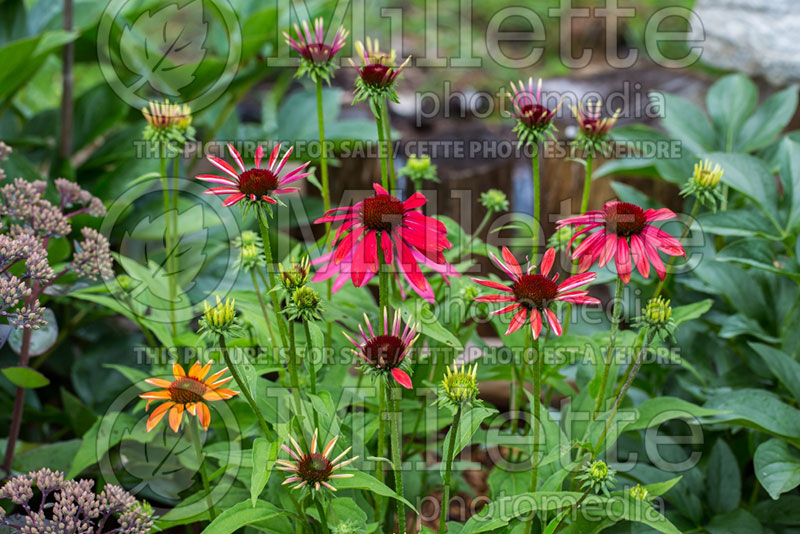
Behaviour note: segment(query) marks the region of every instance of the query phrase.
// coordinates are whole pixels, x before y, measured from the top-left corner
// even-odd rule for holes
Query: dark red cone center
[[[363,350],[365,356],[369,363],[377,368],[390,370],[396,368],[400,363],[402,359],[405,347],[402,341],[399,337],[392,335],[379,335],[369,340],[366,344]]]
[[[299,461],[297,465],[297,474],[310,485],[320,482],[327,481],[333,469],[332,463],[325,457],[318,453],[304,455]]]
[[[520,109],[521,114],[520,119],[530,126],[545,126],[550,122],[551,116],[551,111],[546,107],[539,104],[532,104],[528,103],[521,106]]]
[[[378,63],[374,63],[364,66],[361,70],[360,77],[365,84],[372,86],[383,87],[391,81],[391,67]]]
[[[390,195],[375,195],[364,200],[361,207],[361,214],[364,225],[370,230],[383,231],[390,231],[393,226],[399,225],[402,221],[404,210],[402,201]]]
[[[604,208],[604,215],[607,230],[621,236],[626,237],[640,233],[645,227],[647,222],[643,211],[640,207],[633,204],[622,202],[609,205]]]
[[[270,170],[255,168],[243,172],[240,176],[239,190],[246,195],[254,195],[258,198],[270,195],[274,190],[278,188],[278,176]]]
[[[543,309],[549,305],[556,297],[558,292],[556,283],[546,276],[539,274],[523,274],[513,286],[513,291],[517,301],[529,309]]]

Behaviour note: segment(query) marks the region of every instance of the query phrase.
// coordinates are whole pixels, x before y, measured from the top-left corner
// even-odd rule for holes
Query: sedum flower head
[[[280,281],[282,286],[287,293],[291,294],[298,289],[306,285],[310,272],[310,265],[308,256],[305,256],[299,263],[292,259],[292,264],[288,269],[284,269],[283,265],[279,263],[280,277]]]
[[[76,182],[62,178],[57,178],[54,182],[56,188],[61,198],[61,208],[77,207],[80,212],[86,212],[94,216],[104,216],[106,213],[106,209],[101,200],[80,187]]]
[[[422,189],[423,181],[427,180],[438,183],[440,182],[437,176],[437,165],[432,165],[430,156],[426,155],[422,156],[411,155],[404,166],[399,171],[399,176],[407,176],[414,184],[416,190]]]
[[[609,490],[614,486],[616,479],[616,474],[603,460],[597,460],[591,463],[588,463],[582,468],[581,475],[576,478],[583,481],[582,489],[590,488],[599,493],[601,492],[607,496],[610,495]]]
[[[720,183],[724,170],[716,163],[712,168],[712,163],[707,159],[695,163],[693,174],[686,183],[680,193],[683,197],[690,196],[695,196],[696,200],[713,211],[717,210],[717,202],[723,200],[723,194],[721,190]]]
[[[482,193],[481,192],[480,203],[491,213],[508,211],[509,207],[509,202],[505,193],[498,189],[490,189]]]
[[[108,240],[102,234],[91,228],[85,227],[81,229],[84,240],[76,244],[76,253],[74,254],[71,268],[78,274],[86,277],[92,280],[102,279],[107,280],[113,277],[113,263]]]
[[[207,301],[204,301],[204,313],[200,321],[200,332],[209,332],[221,335],[236,331],[239,327],[235,305],[235,301],[228,298],[223,302],[218,295],[216,298],[216,306],[209,305]]]
[[[0,141],[0,162],[8,160],[7,159],[12,150],[11,147]],[[0,180],[5,179],[6,175],[4,170],[0,167]]]
[[[312,288],[305,286],[301,286],[292,293],[290,301],[285,310],[288,317],[293,320],[310,321],[317,321],[321,319],[322,308],[320,294]]]
[[[470,368],[462,364],[460,368],[455,362],[451,368],[446,368],[439,393],[439,404],[444,406],[448,405],[455,406],[459,406],[468,405],[474,402],[479,392],[477,381],[477,362]]]

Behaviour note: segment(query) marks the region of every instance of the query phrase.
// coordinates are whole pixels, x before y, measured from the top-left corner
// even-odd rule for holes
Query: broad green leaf
[[[779,149],[779,155],[781,180],[786,192],[785,195],[791,204],[787,226],[788,231],[797,230],[800,225],[800,143],[795,142],[791,138],[787,137],[781,142]]]
[[[111,413],[98,420],[83,436],[80,446],[75,454],[66,478],[73,478],[81,473],[85,469],[97,463],[102,456],[110,449],[120,443],[122,439],[131,433],[137,422],[136,417],[123,413]]]
[[[800,402],[800,363],[791,357],[776,349],[764,344],[752,342],[748,344],[761,356],[776,378],[788,388],[792,393],[797,401]]]
[[[703,158],[708,158],[711,162],[720,164],[724,171],[722,182],[756,202],[764,211],[767,216],[771,216],[776,211],[777,199],[777,192],[776,181],[763,162],[756,158],[748,155],[717,152],[704,153]]]
[[[754,470],[760,483],[773,499],[777,500],[782,494],[792,490],[800,484],[800,451],[779,439],[773,438],[763,443],[757,448],[754,458]]]
[[[328,506],[327,515],[328,522],[330,529],[335,532],[349,532],[353,534],[366,534],[367,530],[367,515],[358,505],[353,499],[345,497],[338,497],[331,500]]]
[[[696,220],[703,232],[724,236],[743,237],[762,237],[774,240],[780,240],[781,236],[773,224],[762,211],[754,208],[747,208],[735,210],[718,211],[715,213],[709,212],[699,215]]]
[[[13,467],[15,471],[24,473],[37,470],[43,467],[45,467],[55,470],[63,471],[69,468],[70,463],[81,445],[81,441],[77,439],[62,441],[32,446],[32,444],[25,444],[28,448],[23,452],[17,454],[14,458]]]
[[[741,497],[741,476],[737,461],[730,448],[722,439],[718,439],[713,448],[709,460],[706,483],[707,489],[708,503],[713,511],[718,514],[725,514],[733,511],[738,508]]]
[[[458,351],[464,350],[456,336],[442,325],[436,318],[429,304],[421,299],[410,298],[399,302],[393,303],[397,309],[401,311],[404,321],[414,320],[419,326],[419,331],[423,334],[433,338],[449,346]]]
[[[724,148],[728,152],[732,151],[736,136],[741,126],[756,106],[758,99],[758,91],[755,85],[746,75],[736,73],[726,76],[714,83],[709,89],[706,95],[706,106],[722,142],[719,148]]]
[[[21,388],[31,389],[40,388],[48,385],[51,382],[46,377],[37,371],[29,367],[16,366],[12,367],[3,368],[2,372],[5,377],[15,385]]]
[[[646,485],[645,487],[650,495],[654,497],[662,496],[672,489],[673,487],[681,481],[683,477],[679,476],[665,481]]]
[[[264,438],[257,438],[253,443],[252,453],[253,469],[250,484],[250,493],[253,508],[257,506],[259,495],[266,485],[279,452],[281,443],[279,439],[271,443]]]
[[[758,520],[752,514],[742,509],[738,509],[725,515],[715,516],[705,528],[711,534],[760,534],[764,531]]]
[[[800,411],[782,402],[778,396],[768,391],[748,388],[718,393],[710,397],[706,403],[705,408],[727,412],[710,418],[708,422],[733,424],[756,429],[774,436],[786,438],[800,443]]]
[[[684,323],[698,318],[705,314],[711,307],[713,303],[713,299],[705,299],[691,304],[674,307],[672,317],[676,327]]]
[[[662,93],[666,107],[661,124],[672,136],[681,140],[691,152],[698,154],[717,148],[715,132],[705,113],[691,102],[683,97],[667,93]],[[655,98],[651,93],[651,99]]]
[[[695,405],[682,399],[674,397],[660,397],[646,400],[636,408],[638,413],[638,419],[624,429],[627,430],[641,430],[659,425],[666,421],[676,419],[692,420],[696,418],[717,415],[721,413],[720,411]]]
[[[767,99],[744,123],[737,137],[736,148],[737,152],[752,152],[765,147],[784,129],[794,115],[798,100],[798,86],[790,86]]]
[[[396,493],[387,486],[369,474],[358,471],[342,471],[342,473],[352,474],[353,477],[337,479],[332,483],[337,490],[348,489],[362,489],[385,497],[389,497],[401,501],[415,512],[418,510],[408,501],[404,498]]]
[[[483,421],[497,412],[497,410],[483,406],[477,405],[463,412],[457,430],[453,449],[454,451],[453,456],[458,455],[465,447],[469,445],[473,437]],[[445,438],[442,459],[450,458],[450,444],[451,434],[453,430],[451,426]],[[441,472],[444,473],[446,462],[443,460],[440,467]]]
[[[258,500],[254,507],[249,501],[241,502],[225,510],[201,532],[204,534],[231,534],[246,526],[289,514],[266,501]]]

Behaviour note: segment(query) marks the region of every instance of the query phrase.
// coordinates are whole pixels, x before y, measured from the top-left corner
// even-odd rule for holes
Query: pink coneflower
[[[372,40],[367,36],[366,41],[366,48],[360,41],[356,43],[356,52],[361,59],[362,65],[358,66],[350,58],[350,63],[356,70],[358,74],[357,99],[362,100],[368,96],[376,96],[393,90],[394,83],[401,72],[410,61],[411,55],[400,66],[395,66],[396,53],[393,49],[389,54],[380,51],[378,39]]]
[[[544,134],[552,128],[552,121],[556,113],[563,103],[563,100],[552,110],[547,107],[543,104],[541,99],[542,79],[539,79],[538,84],[534,92],[533,78],[530,77],[526,88],[524,82],[520,80],[517,87],[514,82],[510,82],[513,93],[512,98],[513,109],[512,114],[518,121],[523,128],[539,135]]]
[[[281,144],[277,145],[270,155],[267,168],[260,168],[263,155],[263,146],[258,146],[255,153],[255,168],[246,169],[239,153],[229,142],[227,146],[240,171],[239,173],[227,162],[211,155],[207,155],[208,161],[226,174],[223,176],[206,174],[196,175],[197,179],[206,182],[222,184],[222,187],[215,187],[208,189],[205,193],[211,195],[227,195],[223,203],[226,207],[234,205],[244,199],[248,199],[253,202],[263,201],[273,205],[277,203],[276,195],[298,191],[297,187],[287,187],[288,184],[309,176],[312,172],[303,172],[310,162],[304,164],[281,177],[280,174],[294,148],[290,148],[278,162]]]
[[[351,448],[349,447],[331,461],[329,457],[339,437],[335,436],[325,447],[321,452],[317,452],[318,431],[315,429],[311,444],[309,453],[305,453],[295,439],[289,436],[293,449],[285,445],[280,447],[290,455],[293,461],[277,459],[278,469],[292,474],[283,481],[283,485],[293,484],[292,489],[307,487],[314,491],[319,491],[323,487],[335,492],[337,490],[329,482],[335,479],[348,478],[355,475],[346,473],[336,473],[336,471],[348,465],[356,460],[358,456],[343,460]]]
[[[530,265],[524,274],[517,261],[507,248],[503,247],[502,252],[503,262],[490,253],[492,260],[514,281],[510,286],[489,280],[473,279],[476,283],[505,293],[476,297],[476,302],[511,303],[492,313],[497,314],[514,313],[506,333],[507,336],[522,327],[529,318],[534,339],[538,339],[542,328],[542,313],[546,316],[548,324],[555,335],[560,336],[562,332],[560,321],[551,307],[554,302],[559,301],[577,304],[600,305],[599,299],[588,296],[588,290],[575,290],[593,281],[596,277],[596,273],[583,273],[568,278],[557,285],[558,275],[549,276],[555,257],[555,249],[551,248],[546,251],[542,260],[540,273],[534,273],[535,265]]]
[[[623,282],[629,283],[634,263],[643,277],[648,278],[651,262],[661,280],[665,279],[666,271],[658,251],[671,256],[684,256],[685,252],[679,241],[650,223],[674,218],[675,214],[667,208],[643,210],[640,206],[624,202],[614,201],[606,203],[603,210],[586,212],[582,215],[565,219],[558,222],[557,229],[569,225],[582,227],[570,241],[570,246],[577,236],[590,233],[573,252],[572,259],[579,259],[579,271],[584,272],[598,260],[601,268],[614,259],[618,274]]]
[[[359,325],[362,341],[358,341],[349,336],[345,331],[344,335],[356,346],[354,352],[360,360],[360,367],[363,371],[387,380],[390,375],[397,383],[410,390],[413,386],[407,370],[409,366],[406,357],[417,338],[417,329],[415,324],[407,323],[401,332],[402,321],[399,311],[396,311],[390,328],[387,309],[383,309],[383,334],[376,334],[366,314],[364,315],[367,332]]]
[[[434,218],[423,215],[420,209],[426,202],[426,197],[417,191],[408,200],[402,201],[391,195],[378,184],[373,184],[376,194],[350,207],[333,208],[315,223],[343,221],[335,235],[332,246],[333,252],[320,257],[313,264],[328,264],[314,276],[314,281],[321,281],[336,276],[333,290],[338,290],[349,277],[357,288],[367,284],[379,270],[377,245],[380,239],[385,265],[396,265],[395,272],[400,272],[419,295],[429,301],[433,300],[433,292],[420,267],[421,263],[446,276],[457,274],[445,260],[443,251],[452,247],[444,224]]]
[[[314,30],[312,34],[307,21],[302,21],[303,32],[295,23],[294,28],[297,36],[297,40],[293,39],[288,32],[283,32],[287,44],[299,53],[303,59],[317,66],[327,66],[333,58],[344,46],[348,31],[340,26],[335,35],[331,44],[329,45],[324,42],[324,25],[322,17],[314,20]]]
[[[578,122],[579,130],[582,135],[590,139],[601,139],[605,137],[615,124],[620,113],[620,109],[617,109],[614,114],[610,117],[601,118],[602,101],[599,99],[587,104],[586,109],[580,101],[577,107],[573,106],[572,110]]]

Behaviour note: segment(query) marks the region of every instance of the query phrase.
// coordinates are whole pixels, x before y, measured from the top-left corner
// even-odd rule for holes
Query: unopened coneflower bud
[[[253,244],[254,245],[248,245],[241,247],[238,262],[239,267],[246,271],[250,271],[257,266],[261,265],[265,265],[265,260],[262,252],[260,248]]]
[[[717,201],[723,200],[723,194],[721,190],[720,183],[724,172],[719,164],[713,164],[707,159],[695,163],[693,175],[689,178],[684,187],[679,193],[683,196],[694,196],[700,204],[707,206],[715,212],[717,208]]]
[[[437,165],[432,165],[430,156],[427,155],[419,156],[412,154],[407,160],[406,165],[399,170],[399,175],[408,177],[413,183],[417,190],[421,189],[424,181],[426,180],[438,183],[437,170]]]
[[[439,401],[440,405],[450,404],[456,406],[466,405],[472,403],[476,398],[479,392],[477,381],[477,363],[470,367],[466,367],[463,363],[460,367],[455,362],[451,368],[445,368],[444,378],[441,383],[441,390],[439,394]]]
[[[283,288],[290,294],[299,288],[303,287],[307,282],[310,272],[310,264],[309,259],[306,255],[299,263],[293,260],[291,265],[287,270],[279,263],[280,277],[280,281]]]
[[[645,313],[645,317],[648,323],[654,326],[664,326],[671,320],[672,310],[670,306],[670,301],[660,296],[658,296],[648,301]]]
[[[241,232],[239,237],[234,240],[234,245],[238,247],[252,246],[254,245],[261,246],[261,239],[255,231],[249,230],[245,230]]]
[[[614,486],[616,479],[616,474],[603,460],[597,460],[591,463],[588,463],[582,468],[581,475],[576,478],[583,481],[582,489],[590,488],[599,493],[601,492],[608,496],[610,489]]]
[[[209,305],[207,301],[204,301],[204,312],[203,316],[200,320],[200,332],[210,332],[218,334],[223,334],[232,332],[238,329],[237,315],[235,308],[235,301],[227,298],[224,302],[216,295],[216,306]]]
[[[480,202],[487,210],[493,213],[507,211],[509,208],[509,202],[505,193],[498,189],[489,189],[488,191],[481,193]]]
[[[170,103],[168,99],[163,102],[151,101],[148,106],[142,108],[142,112],[148,124],[143,133],[145,140],[162,143],[167,142],[174,142],[180,144],[194,140],[194,129],[191,125],[192,121],[191,108],[185,104]]]
[[[322,310],[321,299],[319,293],[310,287],[302,286],[293,291],[289,304],[286,308],[286,313],[292,320],[313,321],[320,320]]]
[[[649,492],[646,488],[642,486],[637,484],[637,485],[630,488],[630,495],[633,499],[638,500],[645,501],[649,500]]]

